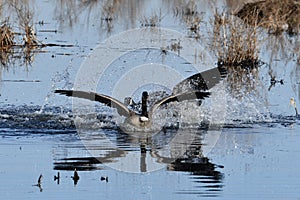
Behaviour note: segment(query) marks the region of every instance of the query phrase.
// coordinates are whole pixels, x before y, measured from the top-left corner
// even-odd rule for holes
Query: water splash
[[[298,119],[294,116],[275,115],[269,112],[268,108],[264,103],[262,99],[253,94],[244,95],[242,99],[234,98],[227,92],[225,98],[223,94],[221,95],[212,91],[212,95],[210,98],[203,100],[201,106],[199,101],[193,102],[172,103],[157,110],[153,116],[153,121],[158,124],[158,127],[163,127],[169,129],[176,129],[181,127],[190,128],[200,128],[208,124],[217,126],[234,128],[243,127],[266,126],[272,126],[275,124],[285,126],[289,126],[293,124],[299,124]],[[124,118],[119,117],[115,111],[100,104],[96,105],[94,113],[87,113],[84,111],[79,115],[74,117],[71,109],[67,107],[50,106],[46,104],[42,106],[30,105],[17,106],[11,105],[3,105],[0,109],[0,129],[9,129],[38,130],[41,132],[49,132],[49,130],[76,130],[74,120],[80,121],[86,126],[95,129],[108,129],[119,130],[119,126],[124,120]],[[218,97],[226,99],[226,103],[212,110],[211,107],[213,99]],[[224,121],[215,121],[219,114],[218,109],[226,109],[226,113]]]
[[[71,88],[73,85],[71,81],[70,75],[70,71],[73,66],[73,59],[71,59],[68,65],[65,70],[61,73],[57,72],[51,79],[52,84],[50,89],[45,98],[44,104],[41,107],[39,111],[36,111],[40,114],[44,112],[45,112],[45,108],[49,103],[49,99],[52,97],[53,93],[54,90],[57,89],[57,85],[61,84],[59,83],[63,83],[62,89],[63,88]],[[62,108],[61,109],[62,111]]]

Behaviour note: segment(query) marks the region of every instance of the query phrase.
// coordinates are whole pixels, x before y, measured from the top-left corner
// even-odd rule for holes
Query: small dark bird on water
[[[106,176],[101,176],[100,180],[103,181],[109,182],[108,181],[108,177]]]
[[[74,185],[77,185],[78,181],[80,178],[77,172],[76,168],[75,167],[74,174],[74,175],[70,177],[73,179],[74,183]]]

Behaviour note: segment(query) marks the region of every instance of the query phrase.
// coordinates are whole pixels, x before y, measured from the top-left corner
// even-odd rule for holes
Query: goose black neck
[[[145,90],[142,94],[142,116],[148,117],[147,106],[147,102],[148,94]]]

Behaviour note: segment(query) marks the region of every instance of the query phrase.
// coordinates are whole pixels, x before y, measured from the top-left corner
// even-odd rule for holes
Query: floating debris
[[[60,172],[58,172],[57,175],[54,175],[54,181],[57,181],[57,184],[61,183],[60,182]]]
[[[48,33],[46,32],[51,33],[55,33],[59,32],[55,29],[56,30],[50,30],[44,29],[46,30],[40,30],[37,32],[41,32]]]
[[[108,181],[108,177],[106,176],[101,176],[100,180],[103,181],[109,182]]]
[[[161,47],[161,55],[167,55],[168,51],[166,47]]]
[[[43,191],[42,186],[42,179],[43,177],[41,173],[38,179],[37,184],[33,185],[34,186],[39,187],[41,193]]]
[[[172,43],[168,46],[164,46],[160,48],[161,54],[162,55],[167,55],[167,54],[169,50],[173,52],[176,52],[179,56],[180,54],[180,50],[183,48],[180,43],[180,39],[178,42],[174,42]]]
[[[38,181],[37,186],[41,186],[42,178],[43,178],[42,174],[41,174],[38,179]]]
[[[275,76],[271,76],[270,83],[270,85],[268,89],[270,91],[272,87],[275,87],[276,85],[277,84],[284,85],[284,80],[283,79],[277,80]]]
[[[39,80],[22,80],[24,79],[16,80],[5,80],[7,79],[0,81],[2,82],[28,82],[33,83],[42,82]]]

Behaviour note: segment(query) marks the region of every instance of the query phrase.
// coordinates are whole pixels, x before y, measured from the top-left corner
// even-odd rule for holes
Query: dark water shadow
[[[58,155],[54,158],[53,167],[54,170],[63,171],[74,171],[75,169],[78,171],[94,171],[103,170],[110,168],[111,164],[121,162],[121,165],[139,165],[139,173],[151,172],[149,170],[154,161],[149,158],[155,158],[156,162],[164,166],[165,167],[159,169],[164,169],[171,172],[187,174],[193,186],[187,190],[174,191],[175,193],[182,194],[188,194],[204,196],[219,196],[222,191],[224,175],[220,170],[225,166],[215,164],[210,161],[210,159],[204,156],[202,151],[201,132],[204,130],[193,130],[197,132],[192,144],[189,140],[186,145],[188,146],[181,155],[178,155],[178,150],[185,141],[181,141],[181,144],[176,143],[178,146],[171,147],[169,154],[174,156],[165,156],[165,154],[161,152],[164,147],[169,145],[170,146],[168,142],[172,140],[177,131],[173,130],[167,130],[144,143],[146,141],[140,141],[136,138],[127,135],[122,133],[115,132],[116,143],[116,147],[108,147],[105,145],[102,146],[101,140],[97,141],[97,145],[92,147],[98,151],[96,152],[101,152],[103,156],[96,157],[92,156],[76,157],[77,156]],[[74,146],[68,149],[68,146],[60,146],[60,148],[65,148],[69,151],[78,151],[78,149],[83,150],[93,148],[85,146]],[[133,154],[139,158],[139,161],[135,164],[131,162],[127,163],[126,158]]]

